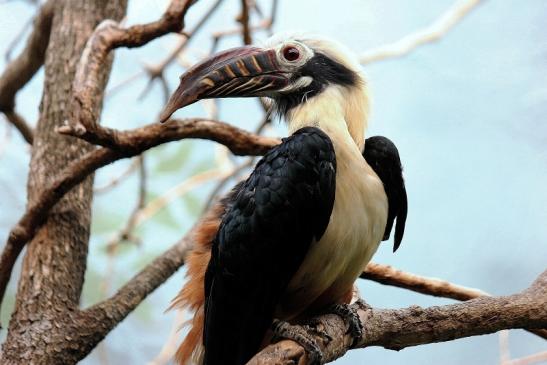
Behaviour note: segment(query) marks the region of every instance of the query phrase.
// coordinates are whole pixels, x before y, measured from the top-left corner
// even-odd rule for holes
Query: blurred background
[[[389,242],[382,244],[373,261],[422,275],[436,277],[498,295],[512,294],[524,289],[547,267],[547,67],[547,2],[543,0],[482,0],[437,42],[419,47],[403,57],[371,60],[364,65],[372,98],[372,113],[368,135],[385,135],[397,144],[403,162],[409,200],[409,215],[404,242],[395,255]],[[82,306],[86,307],[111,294],[147,263],[182,237],[204,210],[214,191],[225,191],[247,172],[248,159],[234,158],[212,142],[186,140],[160,146],[146,153],[143,160],[123,160],[98,171],[95,177],[92,236]],[[134,128],[154,121],[185,67],[208,55],[213,48],[222,49],[242,44],[239,22],[240,1],[224,0],[175,60],[165,68],[165,86],[158,78],[149,85],[148,68],[160,64],[181,44],[181,36],[169,35],[136,50],[117,50],[102,117],[103,124],[120,129]],[[339,40],[360,55],[430,26],[454,5],[454,1],[380,0],[294,1],[278,0],[272,32],[300,30],[323,34]],[[183,283],[184,268],[151,295],[85,359],[81,364],[147,364],[155,359],[185,315],[165,311]],[[405,349],[399,352],[375,348],[352,351],[335,364],[500,364],[499,338],[497,334]],[[0,119],[0,245],[4,244],[9,230],[25,210],[29,149],[17,131]],[[5,0],[0,2],[0,70],[21,50],[37,5],[33,1]],[[263,122],[264,112],[256,99],[228,100],[201,102],[177,112],[176,117],[211,116],[254,132]],[[374,307],[397,308],[411,305],[432,306],[453,302],[360,280],[358,284],[363,297]],[[37,120],[44,70],[17,95],[18,111],[29,121]],[[126,23],[130,25],[156,20],[166,8],[167,0],[130,0]],[[514,359],[547,350],[547,342],[518,329],[510,332],[508,349]],[[259,26],[252,36],[256,44],[268,37],[267,19],[271,16],[272,0],[257,0],[249,23]],[[187,30],[195,26],[216,1],[202,0],[187,14]],[[7,324],[13,305],[18,274],[11,280],[0,317]],[[274,121],[263,130],[266,135],[285,136],[285,124]],[[125,233],[130,215],[134,220]],[[141,209],[134,212],[141,196]],[[222,187],[219,182],[232,175]],[[7,333],[0,331],[0,342]]]

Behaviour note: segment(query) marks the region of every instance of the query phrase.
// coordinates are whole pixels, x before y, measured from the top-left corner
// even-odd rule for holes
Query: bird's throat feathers
[[[346,87],[335,85],[328,85],[323,91],[294,107],[287,112],[285,117],[287,119],[290,135],[301,128],[308,126],[318,127],[330,135],[334,133],[349,134],[360,150],[362,150],[364,145],[364,137],[367,124],[369,109],[368,97],[366,89],[364,85],[358,85],[350,87]]]

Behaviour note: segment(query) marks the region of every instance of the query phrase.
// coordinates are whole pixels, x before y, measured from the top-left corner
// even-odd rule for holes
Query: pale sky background
[[[418,274],[445,279],[458,284],[478,288],[495,295],[511,294],[526,288],[547,266],[547,47],[545,33],[547,2],[543,0],[489,0],[480,5],[440,42],[420,48],[406,57],[365,66],[373,101],[369,135],[382,134],[396,142],[404,165],[409,202],[409,216],[403,245],[395,255],[391,251],[391,242],[382,245],[373,260]],[[88,306],[108,295],[184,234],[194,221],[214,184],[210,183],[192,191],[143,224],[137,232],[144,244],[136,248],[129,244],[114,258],[112,268],[105,252],[105,243],[122,224],[136,202],[137,180],[134,175],[117,188],[94,198],[93,232],[82,306]],[[396,40],[435,21],[454,1],[382,0],[295,1],[281,0],[274,31],[303,30],[331,36],[358,52]],[[183,283],[184,268],[160,288],[108,336],[101,346],[85,359],[81,364],[145,364],[156,356],[168,336],[175,318],[174,312],[163,313]],[[399,352],[375,348],[352,351],[336,364],[499,364],[498,335],[490,335],[405,349]],[[146,154],[150,200],[199,171],[214,167],[215,151],[211,142],[184,141],[167,144]],[[12,130],[9,144],[0,146],[0,246],[4,244],[8,231],[24,211],[29,152],[16,131]],[[143,77],[106,100],[103,116],[104,124],[125,130],[154,121],[164,101],[159,84],[142,100],[135,101],[147,83]],[[138,72],[143,63],[157,64],[174,45],[174,36],[165,37],[137,50],[118,50],[109,88]],[[454,302],[360,280],[359,284],[363,297],[374,307],[398,308],[415,304],[427,306]],[[0,72],[5,68],[4,51],[35,9],[25,1],[0,3]],[[227,0],[189,47],[191,59],[210,51],[210,32],[234,27],[240,1]],[[220,119],[253,130],[261,118],[256,100],[221,100]],[[33,123],[37,119],[43,71],[17,96],[17,110]],[[547,349],[547,342],[519,330],[510,332],[510,350],[514,359]],[[165,8],[166,1],[130,0],[128,24],[156,20]],[[130,161],[122,161],[99,171],[95,184],[103,185],[126,168]],[[12,279],[1,315],[5,324],[13,305],[17,280]],[[191,9],[186,21],[193,25],[212,1],[203,0]],[[206,115],[200,102],[177,113],[181,117]],[[176,64],[167,69],[171,91],[176,85],[182,68]],[[239,36],[222,41],[220,49],[241,44]],[[283,135],[287,132],[282,124],[276,124],[271,134]],[[8,126],[0,120],[0,144]],[[271,0],[260,0],[262,7],[268,10]],[[102,289],[106,277],[110,288]]]

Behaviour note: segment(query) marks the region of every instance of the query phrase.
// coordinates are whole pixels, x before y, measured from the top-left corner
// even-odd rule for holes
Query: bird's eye
[[[288,46],[283,49],[283,57],[288,61],[296,61],[300,56],[300,52],[296,47],[292,46]]]

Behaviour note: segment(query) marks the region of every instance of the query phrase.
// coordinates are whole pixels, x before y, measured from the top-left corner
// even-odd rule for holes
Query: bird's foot
[[[298,343],[306,350],[309,359],[308,363],[312,365],[319,365],[323,364],[323,354],[315,339],[309,335],[308,330],[313,332],[313,328],[306,325],[292,325],[286,322],[275,319],[272,325],[272,331],[277,338],[284,338],[292,340]]]
[[[314,317],[306,321],[306,326],[309,331],[324,339],[327,343],[331,342],[333,339],[327,332],[321,329],[324,325],[318,317]]]
[[[354,305],[346,304],[335,304],[330,307],[330,312],[339,316],[348,323],[348,331],[352,338],[353,339],[352,346],[353,347],[359,343],[362,339],[363,335],[363,326],[360,319],[357,309]],[[358,307],[365,306],[369,306],[365,303],[360,298],[356,303]]]

